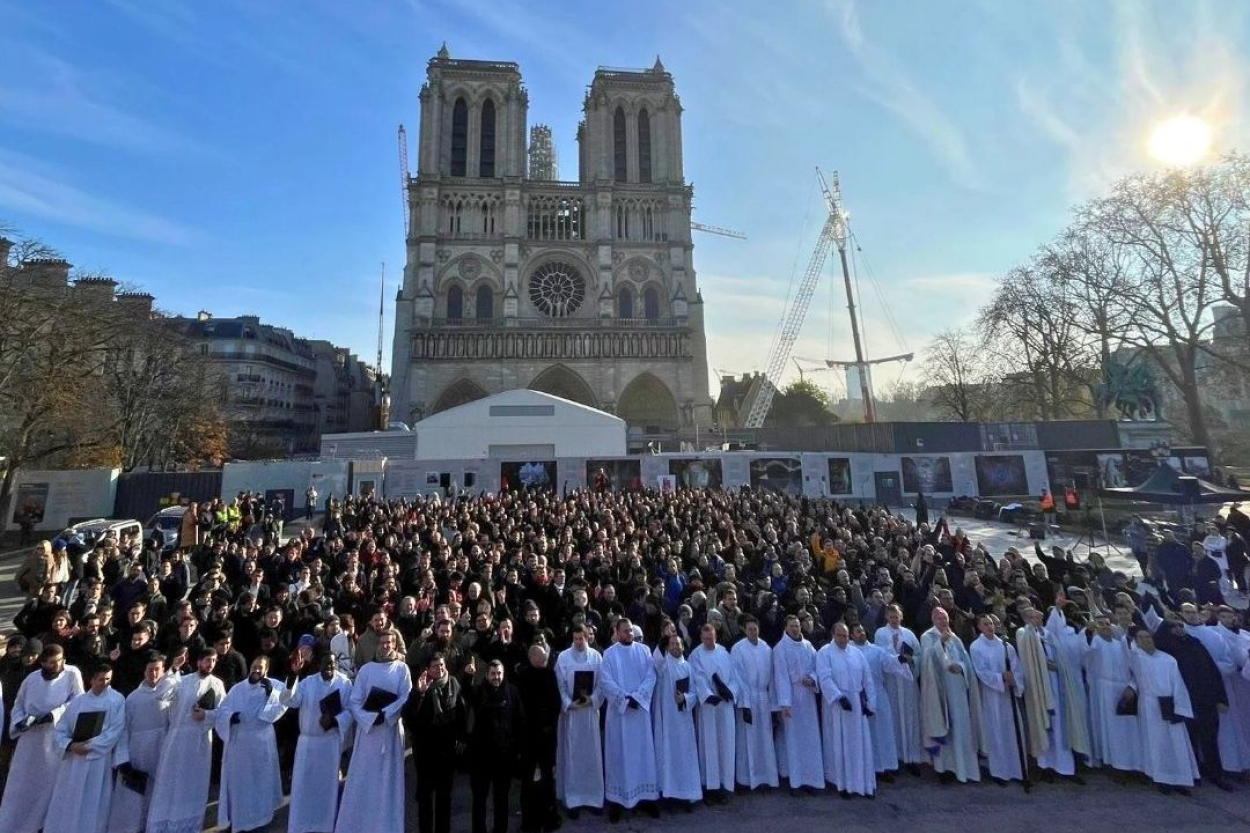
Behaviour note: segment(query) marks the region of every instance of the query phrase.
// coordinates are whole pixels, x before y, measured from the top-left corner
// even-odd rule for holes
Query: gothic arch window
[[[450,176],[465,177],[467,166],[468,112],[468,107],[464,97],[458,97],[453,106],[451,140],[451,159]]]
[[[495,175],[495,148],[496,118],[495,107],[492,100],[488,99],[483,103],[481,110],[480,129],[479,166],[479,176],[492,179]]]
[[[632,318],[634,313],[633,306],[633,296],[629,288],[625,287],[620,290],[618,297],[618,317],[625,319]]]
[[[653,287],[649,287],[645,290],[643,298],[644,316],[646,319],[653,320],[659,318],[659,298],[658,293]]]
[[[625,182],[627,178],[627,133],[625,112],[622,107],[618,106],[615,111],[614,118],[614,180],[618,182]]]
[[[640,111],[637,121],[639,168],[639,182],[650,183],[652,179],[651,138],[651,131],[648,111],[644,108]]]
[[[493,292],[490,286],[486,285],[478,286],[476,293],[476,318],[479,320],[488,320],[493,318]]]
[[[459,320],[463,318],[463,292],[459,286],[454,285],[448,290],[446,304],[446,318],[450,320]]]

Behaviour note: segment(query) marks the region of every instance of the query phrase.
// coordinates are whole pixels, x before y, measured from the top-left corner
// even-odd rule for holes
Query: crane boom
[[[736,239],[747,240],[745,233],[722,227],[704,224],[692,220],[689,227],[693,230]]]

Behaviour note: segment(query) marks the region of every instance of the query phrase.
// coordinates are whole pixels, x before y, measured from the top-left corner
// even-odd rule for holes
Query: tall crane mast
[[[817,168],[817,178],[829,212],[800,285],[789,307],[783,315],[781,325],[768,357],[765,371],[745,423],[746,428],[758,428],[762,426],[769,411],[803,324],[815,290],[831,248],[836,244],[842,254],[842,260],[845,268],[845,248],[847,237],[846,215],[842,208],[838,175],[835,171],[832,178],[832,189],[827,183],[821,171]],[[859,352],[858,330],[856,326],[856,347]]]
[[[401,182],[401,194],[405,239],[410,231],[410,209],[408,187],[410,176],[408,158],[408,144],[406,131],[402,122],[398,128],[398,145]]]

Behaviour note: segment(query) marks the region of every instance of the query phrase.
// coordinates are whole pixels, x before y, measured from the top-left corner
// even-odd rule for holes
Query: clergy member
[[[711,803],[724,803],[735,788],[734,776],[736,749],[735,702],[741,694],[735,666],[728,651],[716,642],[716,625],[707,622],[700,630],[701,644],[689,656],[693,676],[692,685],[697,699],[698,755],[706,798]]]
[[[890,708],[899,762],[914,775],[920,775],[919,765],[924,761],[921,737],[919,673],[920,643],[914,632],[902,625],[902,608],[893,604],[886,609],[887,625],[876,630],[874,637],[875,644],[884,649],[898,664],[898,674],[884,674],[886,696],[883,700]]]
[[[1095,630],[1083,661],[1087,681],[1092,753],[1095,762],[1122,772],[1141,770],[1141,747],[1129,642],[1126,637],[1116,633],[1109,617],[1104,614],[1095,617]]]
[[[74,831],[78,833],[105,833],[109,819],[115,756],[119,742],[124,739],[126,724],[125,698],[111,687],[112,666],[102,662],[94,670],[88,691],[73,698],[55,729],[55,746],[64,753],[51,792],[53,798],[43,825],[45,831]]]
[[[562,710],[558,725],[558,744],[556,774],[557,799],[562,802],[572,818],[576,818],[580,807],[601,808],[604,800],[603,758],[600,725],[603,697],[597,682],[602,661],[601,653],[589,645],[587,625],[579,624],[572,631],[572,646],[558,655],[555,668],[561,696]]]
[[[736,704],[736,782],[751,789],[762,787],[776,788],[779,782],[773,732],[772,651],[770,646],[759,638],[760,628],[757,617],[748,614],[739,619],[746,637],[736,642],[730,652],[742,694]]]
[[[1142,770],[1164,794],[1174,791],[1186,796],[1200,774],[1184,722],[1193,715],[1189,694],[1173,657],[1156,649],[1153,636],[1147,628],[1141,628],[1136,631],[1133,653],[1133,677],[1136,683],[1138,722],[1142,744]]]
[[[228,826],[238,833],[262,829],[268,826],[282,801],[283,794],[274,724],[286,711],[282,698],[284,684],[268,677],[270,659],[262,654],[252,661],[248,677],[231,687],[215,716],[215,729],[223,744],[218,812],[218,826]]]
[[[932,612],[933,625],[921,638],[920,663],[921,693],[921,728],[924,746],[942,783],[980,781],[978,750],[980,746],[979,717],[979,693],[969,655],[960,640],[951,629],[949,616],[943,607],[935,607]]]
[[[356,726],[354,750],[343,793],[335,833],[404,833],[404,737],[400,716],[412,689],[412,682],[408,665],[396,654],[399,634],[391,629],[378,633],[374,660],[364,664],[357,673],[348,704]]]
[[[990,777],[1001,786],[1012,780],[1025,780],[1024,751],[1020,746],[1025,732],[1018,717],[1020,709],[1018,698],[1023,696],[1025,683],[1015,648],[997,636],[995,623],[990,615],[982,615],[978,620],[979,637],[969,647],[970,658],[980,687],[980,720]]]
[[[1022,612],[1026,625],[1018,630],[1016,636],[1023,672],[1028,681],[1024,694],[1030,750],[1045,778],[1052,779],[1054,772],[1067,777],[1075,783],[1084,783],[1076,773],[1071,736],[1075,734],[1072,716],[1077,713],[1072,701],[1077,697],[1085,698],[1084,690],[1074,691],[1067,687],[1060,672],[1061,647],[1045,624],[1042,612],[1030,607]]]
[[[826,785],[820,735],[819,696],[816,672],[816,648],[803,636],[798,616],[786,616],[784,633],[773,649],[773,667],[774,689],[781,719],[778,735],[783,740],[778,746],[784,748],[784,761],[792,795],[802,791],[812,794]]]
[[[679,805],[688,813],[703,794],[697,759],[697,747],[694,723],[695,695],[691,687],[692,670],[684,655],[684,642],[675,632],[667,638],[666,653],[656,658],[657,680],[653,695],[652,718],[656,751],[658,791],[661,798]]]
[[[879,646],[868,641],[867,632],[863,625],[858,623],[851,628],[852,642],[864,655],[877,697],[877,706],[868,720],[873,745],[875,768],[878,780],[891,783],[899,766],[892,711],[889,706],[885,685],[886,676],[907,673],[904,664],[898,662],[894,654]]]
[[[352,723],[349,706],[352,682],[339,671],[337,656],[327,652],[321,660],[318,674],[294,680],[282,695],[284,705],[298,710],[299,733],[291,779],[288,833],[331,833],[334,829],[340,789],[340,760]]]
[[[161,752],[154,784],[148,782],[152,795],[147,822],[148,833],[197,833],[202,829],[209,793],[212,759],[211,735],[216,709],[225,698],[224,683],[212,673],[216,665],[217,655],[214,647],[201,648],[196,657],[196,671],[179,679],[169,714],[170,725]]]
[[[833,627],[833,642],[821,648],[817,655],[816,666],[818,682],[823,700],[823,748],[826,781],[833,784],[843,798],[859,795],[874,797],[876,790],[875,764],[868,718],[877,699],[867,662],[858,648],[850,644],[849,629],[840,620]]]
[[[166,658],[153,649],[147,653],[142,682],[126,697],[126,738],[124,742],[128,760],[122,762],[122,771],[114,782],[108,829],[113,833],[140,833],[145,829],[150,801],[164,741],[169,725],[170,712],[178,685],[177,674],[166,674]]]
[[[52,796],[50,787],[56,777],[64,751],[56,745],[55,731],[71,700],[84,692],[82,678],[77,667],[66,665],[62,646],[49,644],[39,652],[39,672],[27,675],[20,684],[10,717],[10,731],[17,741],[0,809],[0,831],[7,833],[35,833],[43,827]]]
[[[616,642],[604,652],[600,678],[607,705],[605,732],[605,798],[609,805],[609,819],[614,822],[619,821],[623,811],[644,802],[643,807],[653,817],[659,815],[654,803],[658,796],[655,767],[655,751],[649,712],[655,681],[655,669],[650,651],[640,641],[636,643],[632,622],[623,616],[617,623],[614,631]]]

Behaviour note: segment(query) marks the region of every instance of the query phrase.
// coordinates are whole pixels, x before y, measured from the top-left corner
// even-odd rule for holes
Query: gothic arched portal
[[[443,390],[430,412],[431,415],[445,410],[472,402],[486,397],[488,393],[480,386],[471,380],[462,378],[453,383]]]
[[[644,372],[631,381],[618,399],[616,415],[626,421],[628,428],[641,428],[649,433],[676,430],[681,426],[677,403],[667,385],[651,373]]]
[[[581,376],[563,365],[555,365],[541,372],[528,386],[532,390],[543,392],[595,408],[599,407],[594,391]]]

